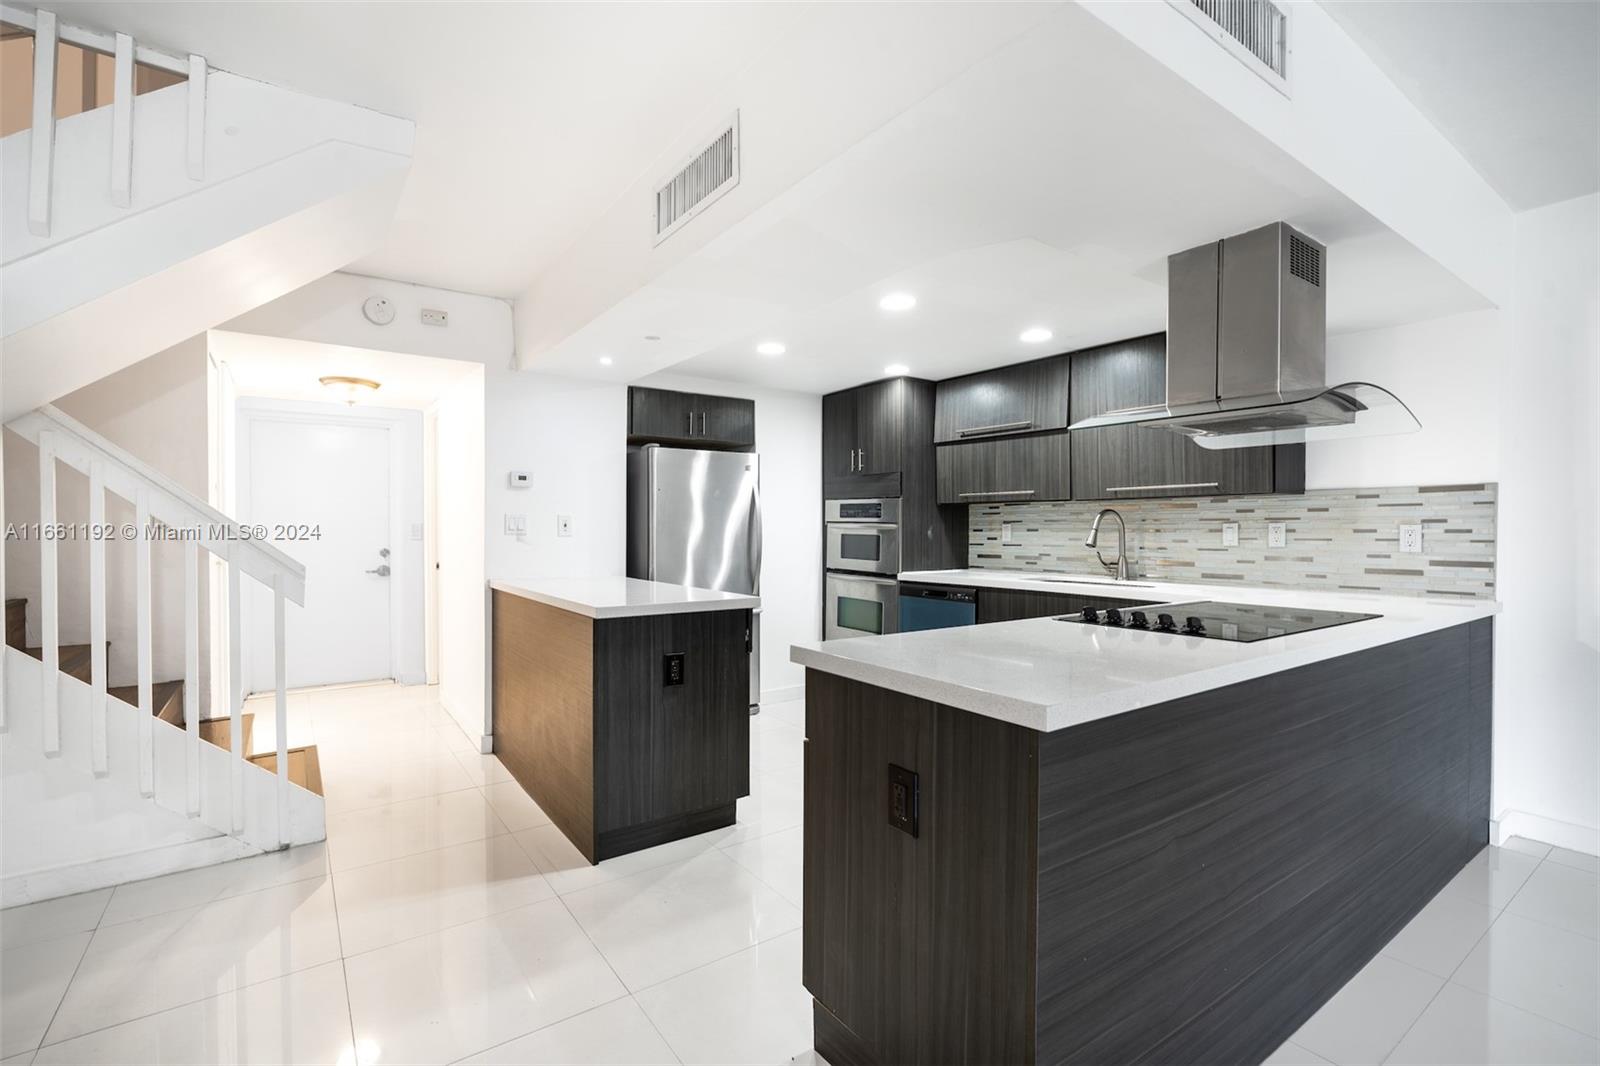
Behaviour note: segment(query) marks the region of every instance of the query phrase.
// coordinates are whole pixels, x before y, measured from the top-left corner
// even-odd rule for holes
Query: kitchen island
[[[795,646],[791,658],[807,668],[803,979],[814,1000],[815,1047],[831,1062],[1261,1062],[1356,972],[1488,841],[1492,601],[1451,603],[1280,590],[1090,583],[1083,594],[1173,603],[1201,599],[1375,614],[1382,617],[1247,643],[1043,618]],[[972,585],[983,575],[969,570],[947,580]],[[1079,586],[1055,580],[1043,587],[1072,594]],[[1035,575],[997,578],[1028,588]]]
[[[749,792],[749,659],[751,616],[760,598],[629,578],[491,580],[493,738],[495,753],[516,780],[591,863],[734,823],[736,800]]]

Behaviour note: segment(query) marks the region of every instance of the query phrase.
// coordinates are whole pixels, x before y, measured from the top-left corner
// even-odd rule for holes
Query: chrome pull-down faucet
[[[1113,573],[1118,581],[1130,581],[1133,576],[1126,550],[1126,531],[1123,517],[1114,509],[1107,508],[1102,510],[1095,516],[1084,546],[1096,549],[1096,557],[1108,573]],[[1097,543],[1101,522],[1108,515],[1115,517],[1118,525],[1118,556],[1114,564],[1106,562],[1100,554]]]

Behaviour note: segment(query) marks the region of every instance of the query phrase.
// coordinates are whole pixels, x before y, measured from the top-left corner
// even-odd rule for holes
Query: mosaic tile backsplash
[[[1092,550],[1083,544],[1096,511],[1113,504],[1127,522],[1131,557],[1141,577],[1187,583],[1238,582],[1260,585],[1441,597],[1494,598],[1497,484],[1485,484],[1319,490],[1302,495],[1182,498],[1150,500],[975,504],[969,506],[969,567],[1105,575]],[[1417,523],[1424,528],[1421,554],[1399,552],[1399,525]],[[1116,525],[1110,519],[1102,525],[1101,550],[1107,560],[1115,561]],[[1283,548],[1268,547],[1268,522],[1286,522],[1287,542]],[[1239,546],[1223,546],[1223,526],[1238,522]]]

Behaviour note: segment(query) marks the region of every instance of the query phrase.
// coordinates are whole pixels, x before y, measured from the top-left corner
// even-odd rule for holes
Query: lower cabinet
[[[958,504],[1070,499],[1072,495],[1071,433],[1060,432],[1018,437],[1008,437],[938,445],[936,449],[936,487],[938,504]]]
[[[1086,608],[1101,610],[1109,607],[1122,608],[1134,608],[1161,601],[1151,600],[1060,594],[1021,590],[980,588],[978,592],[977,613],[977,624],[1043,617],[1053,617],[1080,612]]]

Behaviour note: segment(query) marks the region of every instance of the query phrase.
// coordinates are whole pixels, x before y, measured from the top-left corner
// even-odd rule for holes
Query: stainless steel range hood
[[[1400,399],[1379,386],[1357,381],[1329,388],[1325,383],[1326,351],[1325,247],[1281,222],[1172,255],[1168,261],[1167,403],[1115,411],[1073,424],[1070,429],[1133,424],[1185,434],[1205,448],[1221,449],[1412,432],[1421,426]]]

